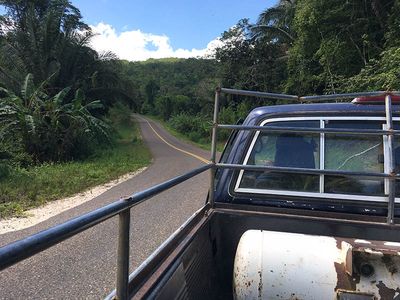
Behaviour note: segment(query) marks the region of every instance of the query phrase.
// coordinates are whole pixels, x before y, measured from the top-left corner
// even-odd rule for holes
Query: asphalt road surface
[[[0,299],[99,299],[105,297],[115,287],[118,219],[115,217],[20,263],[0,272]],[[20,231],[0,235],[0,246],[35,233],[112,202],[117,199],[134,193],[205,164],[201,161],[210,157],[208,152],[182,142],[172,136],[156,123],[140,116],[136,116],[140,125],[143,138],[153,154],[153,162],[145,171],[133,178],[116,186],[90,201],[55,216],[37,225]],[[205,172],[137,206],[132,209],[130,268],[131,272],[191,215],[205,203],[208,186],[208,172]]]

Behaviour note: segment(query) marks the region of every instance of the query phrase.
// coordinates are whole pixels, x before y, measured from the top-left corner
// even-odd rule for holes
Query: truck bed
[[[233,299],[233,267],[235,254],[240,238],[245,231],[252,229],[306,234],[335,237],[339,248],[341,241],[345,240],[350,242],[355,239],[380,241],[385,236],[385,241],[400,242],[400,226],[384,224],[385,219],[380,217],[366,219],[361,216],[341,214],[329,214],[318,212],[309,212],[301,214],[297,211],[264,207],[258,207],[256,212],[254,206],[249,206],[229,204],[217,204],[215,209],[210,210],[206,208],[200,211],[192,221],[180,230],[183,238],[177,238],[163,247],[163,251],[170,249],[166,259],[159,260],[155,273],[148,274],[150,269],[142,268],[130,282],[131,296],[134,298],[169,299]],[[343,277],[347,276],[344,269],[337,269],[338,287],[346,289],[346,286],[339,287],[344,282]]]

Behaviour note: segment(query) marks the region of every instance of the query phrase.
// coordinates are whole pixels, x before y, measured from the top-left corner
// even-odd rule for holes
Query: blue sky
[[[275,4],[276,0],[230,0],[196,0],[189,1],[179,0],[136,0],[132,1],[124,0],[72,0],[73,4],[80,9],[85,22],[92,26],[93,30],[100,35],[93,41],[93,47],[99,51],[111,50],[122,58],[132,60],[142,60],[152,57],[158,58],[171,56],[182,57],[199,56],[221,33],[237,23],[242,18],[249,18],[254,22],[262,10]]]

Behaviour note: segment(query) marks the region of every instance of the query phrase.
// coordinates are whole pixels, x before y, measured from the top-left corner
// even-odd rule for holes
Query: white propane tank
[[[357,244],[367,245],[373,245],[373,241],[355,240],[348,242],[330,237],[257,230],[249,230],[244,233],[240,239],[234,261],[233,284],[234,299],[266,299],[270,300],[281,299],[317,299],[353,299],[345,297],[338,297],[342,293],[363,293],[364,297],[354,299],[392,299],[381,294],[384,287],[395,296],[399,294],[397,289],[400,285],[400,254],[395,248],[390,260],[393,265],[392,269],[382,262],[382,258],[385,253],[368,248],[361,251]],[[369,276],[358,275],[354,270],[353,255],[365,258],[370,267],[367,271],[374,270]],[[397,244],[396,248],[400,250],[399,243],[383,242],[382,245]],[[346,288],[340,288],[344,280],[350,286]]]

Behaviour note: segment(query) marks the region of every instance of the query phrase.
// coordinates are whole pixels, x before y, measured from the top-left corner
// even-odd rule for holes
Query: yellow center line
[[[143,118],[143,120],[145,120],[149,126],[158,137],[165,143],[169,146],[176,150],[191,156],[207,164],[211,162],[195,154],[177,147],[173,145],[164,139],[153,127],[148,120]]]

